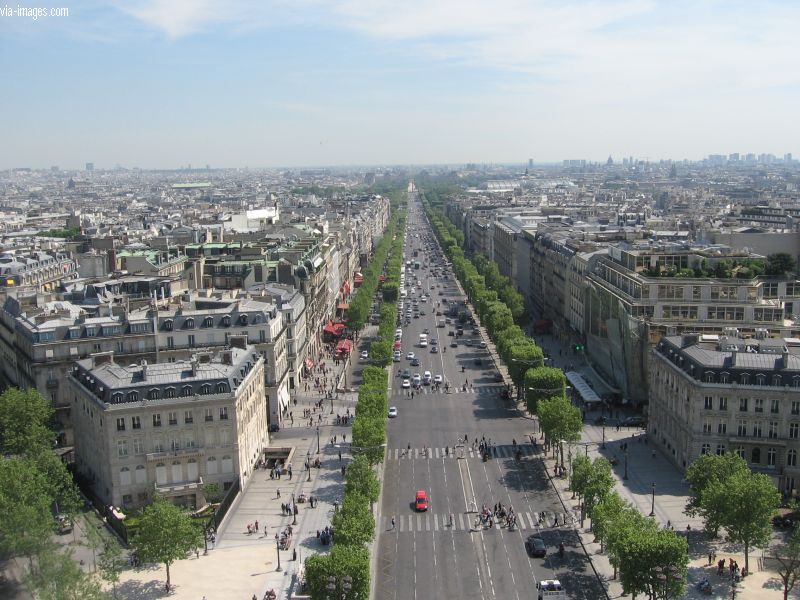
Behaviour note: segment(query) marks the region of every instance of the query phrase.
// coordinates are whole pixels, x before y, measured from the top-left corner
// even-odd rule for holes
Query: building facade
[[[148,504],[154,491],[180,505],[197,508],[205,504],[203,485],[215,482],[222,491],[230,488],[237,479],[245,486],[268,443],[264,382],[264,360],[258,352],[238,337],[235,347],[216,353],[198,353],[187,361],[123,366],[115,363],[113,353],[102,354],[77,362],[69,378],[76,440],[75,451],[77,472],[89,481],[97,495],[109,506],[131,509]]]

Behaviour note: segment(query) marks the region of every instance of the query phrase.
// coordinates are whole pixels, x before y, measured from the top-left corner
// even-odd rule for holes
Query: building
[[[665,337],[653,348],[650,372],[649,432],[651,441],[662,447],[666,455],[683,470],[701,454],[735,452],[747,461],[752,470],[770,475],[778,488],[785,493],[795,495],[800,479],[798,456],[800,449],[800,339],[768,338],[762,330],[757,338],[741,338],[737,330],[730,328],[722,335],[690,335]]]
[[[32,287],[39,291],[44,291],[56,289],[63,283],[76,279],[78,270],[75,262],[68,254],[57,252],[52,254],[40,251],[35,251],[28,253],[6,253],[0,254],[0,287]]]
[[[76,441],[75,450],[77,474],[86,478],[105,505],[130,509],[149,504],[154,491],[180,505],[195,508],[205,505],[203,485],[217,483],[221,490],[227,490],[238,480],[244,488],[268,442],[263,369],[264,358],[241,338],[231,339],[232,347],[215,354],[199,352],[188,361],[149,364],[145,362],[126,366],[115,364],[113,351],[77,362],[69,377]]]

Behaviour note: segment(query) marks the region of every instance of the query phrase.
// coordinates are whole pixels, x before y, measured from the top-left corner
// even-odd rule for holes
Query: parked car
[[[545,544],[542,538],[537,536],[531,536],[525,543],[525,547],[530,556],[535,557],[545,557],[547,553]]]
[[[621,422],[621,426],[632,427],[642,427],[645,425],[645,421],[644,417],[640,416],[630,416],[625,418]]]
[[[394,418],[398,416],[398,411],[396,407],[393,406],[389,408],[388,415],[389,418]]]

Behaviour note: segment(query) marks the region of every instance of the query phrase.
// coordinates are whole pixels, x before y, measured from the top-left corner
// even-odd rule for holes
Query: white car
[[[430,384],[432,380],[432,375],[430,371],[425,371],[423,375],[423,381],[426,385],[430,385]]]
[[[408,352],[406,356],[406,359],[409,360],[413,360],[415,357],[415,353],[413,352]]]
[[[398,411],[396,407],[393,406],[389,408],[388,415],[389,418],[393,418],[398,416]]]
[[[402,357],[401,352],[397,351],[395,351],[393,355],[393,362],[400,362]]]
[[[483,349],[487,348],[487,346],[486,342],[482,341],[481,341],[479,345],[480,348]]]
[[[422,348],[424,348],[428,346],[428,344],[427,340],[421,340],[419,343],[419,347]]]
[[[407,389],[411,387],[411,383],[409,379],[407,378],[406,378],[402,380],[402,387],[403,389]]]
[[[360,353],[360,357],[363,361],[364,360],[368,359],[369,355],[368,356],[368,351],[365,350]]]
[[[434,383],[438,384],[442,384],[443,382],[443,378],[441,374],[436,374],[433,379]]]
[[[422,381],[420,376],[419,373],[415,373],[412,379],[412,384],[416,386],[417,386],[421,385],[421,381]]]
[[[398,336],[402,336],[403,331],[402,330],[401,328],[397,328],[395,332],[395,335]]]

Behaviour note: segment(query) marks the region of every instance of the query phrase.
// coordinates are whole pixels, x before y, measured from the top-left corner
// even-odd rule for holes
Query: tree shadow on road
[[[166,598],[173,594],[175,590],[175,585],[170,592],[165,590],[165,581],[161,579],[154,579],[146,581],[129,580],[119,583],[116,588],[118,597],[128,600],[151,600],[157,598]]]

